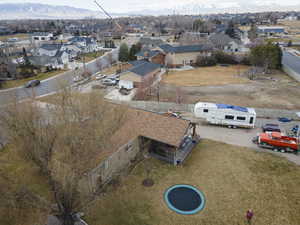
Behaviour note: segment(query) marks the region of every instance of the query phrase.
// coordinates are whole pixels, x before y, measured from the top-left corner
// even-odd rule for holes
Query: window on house
[[[232,120],[234,120],[234,116],[230,115],[225,115],[225,119]]]
[[[204,114],[205,113],[208,113],[209,110],[207,109],[203,109]]]
[[[237,120],[245,121],[246,119],[246,117],[237,116]]]

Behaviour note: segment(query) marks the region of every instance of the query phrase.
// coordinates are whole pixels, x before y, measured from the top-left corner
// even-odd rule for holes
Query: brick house
[[[164,65],[165,61],[165,54],[162,52],[158,50],[143,50],[136,54],[137,60],[146,60],[153,63],[158,64]]]
[[[130,108],[126,112],[126,121],[112,137],[111,146],[107,151],[102,151],[97,158],[99,162],[96,167],[86,174],[82,181],[82,188],[84,188],[87,193],[92,193],[96,191],[99,186],[108,182],[116,175],[127,168],[132,164],[139,154],[144,154],[148,152],[151,156],[175,165],[181,164],[189,155],[196,143],[195,125],[186,120],[180,119],[173,117],[169,117],[159,114]]]
[[[155,80],[156,76],[160,71],[161,69],[161,65],[150,62],[143,60],[140,60],[131,62],[133,66],[126,71],[120,74],[120,78],[119,87],[121,88],[122,86],[126,88],[126,86],[129,86],[137,88],[143,86],[147,86],[151,85],[154,80]]]
[[[192,65],[197,62],[196,61],[198,56],[211,56],[213,50],[211,46],[206,44],[200,45],[190,45],[176,46],[172,46],[168,44],[164,44],[166,45],[162,45],[155,49],[160,51],[165,54],[165,60],[164,65],[168,67],[178,67],[186,65]]]

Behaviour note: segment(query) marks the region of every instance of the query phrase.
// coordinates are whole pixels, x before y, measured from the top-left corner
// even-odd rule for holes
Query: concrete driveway
[[[300,154],[297,155],[289,153],[284,153],[274,152],[270,150],[260,148],[256,145],[252,143],[252,138],[256,136],[257,134],[261,132],[261,126],[266,123],[274,123],[279,124],[283,131],[290,129],[294,124],[300,124],[296,122],[286,123],[280,123],[276,120],[257,119],[256,123],[256,127],[253,129],[241,129],[243,128],[232,129],[225,127],[213,125],[210,125],[204,122],[200,122],[196,129],[197,133],[200,137],[205,139],[209,139],[222,142],[233,145],[250,148],[251,149],[262,152],[266,152],[278,155],[279,156],[287,158],[289,161],[293,162],[298,165],[300,165]]]

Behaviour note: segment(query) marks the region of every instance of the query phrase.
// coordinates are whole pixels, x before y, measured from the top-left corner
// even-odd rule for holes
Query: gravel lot
[[[230,129],[226,127],[218,126],[214,125],[210,125],[204,122],[200,122],[196,130],[200,137],[205,139],[209,139],[226,143],[239,146],[248,147],[257,151],[262,151],[267,152],[278,155],[284,157],[298,165],[300,165],[300,154],[297,155],[289,153],[282,153],[274,152],[270,150],[260,148],[256,145],[252,143],[252,138],[256,136],[257,134],[261,132],[261,126],[266,123],[276,123],[280,125],[282,131],[287,131],[296,124],[299,124],[299,122],[283,123],[279,123],[278,121],[274,120],[261,119],[257,119],[256,124],[256,128],[252,129],[244,129],[240,128],[234,129]]]

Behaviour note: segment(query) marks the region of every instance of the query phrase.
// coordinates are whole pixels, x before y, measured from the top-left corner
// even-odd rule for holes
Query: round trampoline
[[[202,192],[196,188],[190,185],[174,185],[167,190],[164,195],[164,200],[165,198],[166,203],[170,209],[180,214],[182,214],[189,215],[194,214],[200,211],[204,208],[205,204],[205,198]]]

